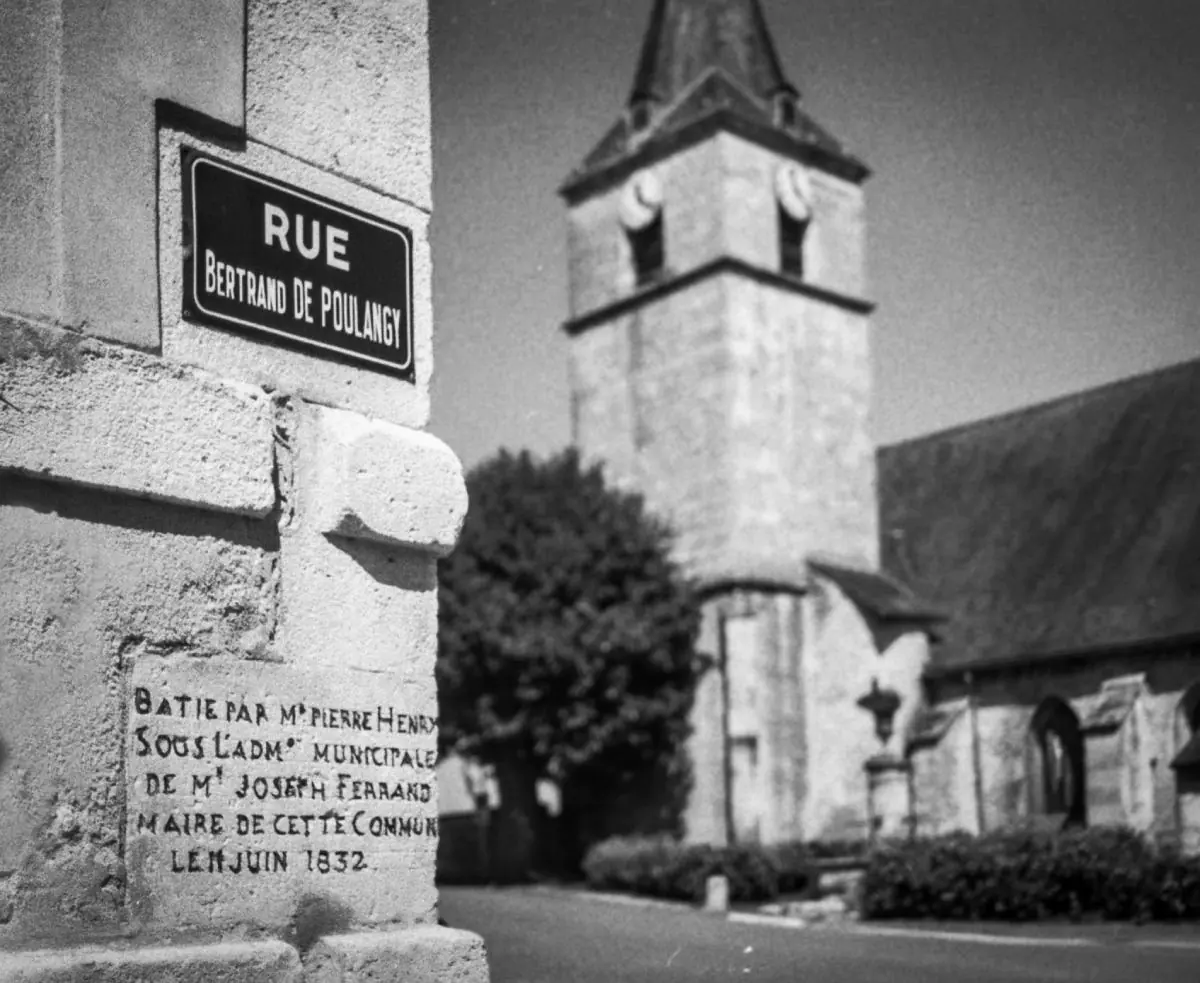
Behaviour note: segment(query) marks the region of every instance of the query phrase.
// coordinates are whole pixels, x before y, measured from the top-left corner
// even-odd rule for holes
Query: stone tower
[[[689,839],[714,842],[850,835],[867,819],[862,762],[877,750],[870,717],[853,704],[881,669],[858,587],[893,588],[879,579],[873,442],[869,437],[871,305],[865,291],[863,184],[869,169],[810,117],[780,63],[758,0],[656,0],[626,110],[560,190],[569,209],[570,360],[573,439],[587,457],[605,460],[610,480],[641,492],[676,528],[678,558],[706,587],[705,645],[722,666],[700,686],[691,747],[695,785],[686,819]]]

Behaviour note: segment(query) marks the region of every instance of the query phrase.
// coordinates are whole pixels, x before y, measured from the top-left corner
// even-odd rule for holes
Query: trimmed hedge
[[[770,901],[782,892],[803,891],[813,883],[804,849],[793,845],[765,847],[755,845],[720,847],[701,845],[685,845],[667,837],[616,837],[598,843],[589,850],[583,864],[586,881],[591,889],[629,892],[657,897],[698,902],[703,900],[706,880],[710,876],[723,873],[729,880],[731,901]]]
[[[1183,856],[1174,845],[1158,845],[1129,829],[1099,827],[1086,830],[1052,833],[1022,830],[997,832],[978,837],[963,833],[880,845],[868,852],[858,843],[829,845],[787,843],[768,847],[753,845],[723,848],[683,844],[666,837],[615,837],[593,846],[582,863],[589,887],[695,902],[703,900],[706,878],[717,873],[729,878],[731,901],[766,902],[783,893],[816,892],[816,863],[834,856],[861,855],[866,863],[860,892],[863,918],[1026,921],[1051,918],[1099,918],[1134,921],[1200,919],[1200,857]]]
[[[1174,846],[1157,846],[1131,829],[1101,828],[1057,833],[1007,830],[978,837],[958,834],[882,846],[871,853],[862,885],[863,918],[1031,921],[1035,919],[1101,917],[1112,920],[1168,920],[1200,918],[1200,858],[1182,856]]]

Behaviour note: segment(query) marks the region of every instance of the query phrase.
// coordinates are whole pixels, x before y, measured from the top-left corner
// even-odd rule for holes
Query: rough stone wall
[[[1051,695],[1066,700],[1082,717],[1104,691],[1105,684],[1122,678],[1144,676],[1140,691],[1117,727],[1102,726],[1084,734],[1089,824],[1123,824],[1150,832],[1172,834],[1179,830],[1180,781],[1168,764],[1180,747],[1176,727],[1179,703],[1189,686],[1199,680],[1194,653],[1185,649],[1154,656],[1098,656],[1088,660],[986,675],[976,681],[985,830],[1017,823],[1030,814],[1029,749],[1031,719],[1039,704]],[[949,774],[972,773],[969,741],[952,739],[961,722],[936,746],[914,755],[917,777],[917,814],[931,810],[942,817],[936,825],[943,831],[955,826],[954,814],[969,815],[970,799],[951,809],[931,805],[926,797],[935,794],[929,777],[937,770]],[[964,697],[969,690],[962,682],[939,682],[935,699],[944,701]],[[966,783],[962,783],[956,795],[965,795]],[[943,784],[936,795],[949,790]]]
[[[1149,773],[1149,795],[1152,829],[1164,832],[1182,831],[1193,849],[1200,850],[1200,814],[1195,797],[1198,792],[1195,776],[1191,777],[1192,812],[1190,820],[1183,813],[1185,792],[1190,778],[1170,768],[1170,763],[1191,736],[1180,712],[1182,700],[1190,688],[1200,685],[1200,649],[1193,647],[1146,667],[1146,691],[1141,705],[1142,717],[1141,757],[1147,762]]]
[[[6,100],[0,125],[0,396],[0,802],[0,978],[145,978],[276,980],[373,978],[377,972],[487,979],[480,941],[436,926],[436,825],[435,737],[436,557],[453,547],[467,503],[454,453],[421,429],[427,422],[433,351],[429,257],[430,162],[427,9],[423,0],[342,4],[258,0],[204,4],[19,0],[0,43],[3,82],[30,98]],[[415,384],[184,320],[182,312],[184,145],[414,230]],[[244,736],[256,723],[232,722],[238,699],[283,727],[286,699],[336,707],[390,704],[425,729],[402,739],[417,756],[403,812],[420,815],[422,834],[376,842],[363,873],[352,878],[309,858],[297,803],[260,805],[260,818],[284,820],[253,839],[167,831],[167,820],[224,808],[230,826],[255,812],[217,781],[169,793],[151,783],[146,757],[175,755],[174,770],[186,773],[175,729],[195,747],[218,736],[170,709],[189,693],[228,699],[229,730]],[[257,877],[233,877],[233,850],[250,845],[292,860]],[[241,769],[266,790],[277,768],[255,758]],[[198,869],[196,857],[231,850],[226,867]],[[120,939],[120,950],[85,947]]]
[[[718,570],[730,547],[730,492],[728,414],[728,354],[725,301],[729,277],[717,277],[649,303],[574,337],[570,353],[575,444],[590,458],[604,460],[608,476],[616,485],[640,491],[654,511],[670,518],[678,534],[677,557],[699,573]]]
[[[715,664],[701,682],[692,716],[693,733],[688,748],[696,779],[688,806],[686,833],[690,842],[720,843],[752,841],[770,843],[801,839],[808,761],[800,660],[802,615],[800,598],[792,594],[740,590],[712,598],[705,605],[701,650],[714,657]],[[726,714],[731,741],[730,788],[726,782]],[[729,815],[733,820],[733,830],[727,830]]]
[[[729,254],[760,268],[778,271],[780,264],[775,176],[781,160],[778,154],[732,134],[721,134],[717,139],[721,161],[724,222],[722,248]],[[812,190],[813,215],[804,242],[804,282],[846,297],[861,299],[866,296],[865,228],[866,224],[864,198],[862,188],[814,168],[806,168]]]
[[[722,844],[728,842],[725,741],[724,721],[725,701],[722,675],[719,667],[720,639],[720,609],[718,603],[710,602],[703,606],[701,631],[698,641],[698,650],[714,660],[715,666],[702,676],[697,688],[690,719],[692,734],[687,744],[692,784],[684,815],[684,833],[688,842]]]
[[[959,714],[938,742],[915,751],[909,756],[913,767],[913,783],[912,808],[916,835],[929,836],[959,831],[979,832],[975,802],[974,770],[972,764],[971,710],[967,708]]]
[[[156,100],[168,100],[239,130],[244,124],[243,83],[244,3],[234,0],[189,5],[128,0],[99,4],[84,0],[19,0],[6,5],[2,68],[7,96],[0,129],[0,210],[5,215],[0,236],[0,310],[67,325],[82,332],[150,350],[158,349],[155,218],[156,178]]]
[[[763,653],[762,681],[765,715],[763,769],[767,803],[762,834],[763,841],[768,843],[799,840],[803,837],[802,805],[807,796],[811,752],[806,742],[804,682],[801,673],[802,632],[803,628],[802,602],[799,596],[781,593],[762,596],[762,633],[761,646]]]
[[[672,519],[680,534],[680,556],[701,575],[787,568],[801,574],[806,553],[822,549],[874,565],[877,560],[874,453],[868,430],[871,386],[868,319],[832,304],[732,274],[720,274],[651,300],[581,332],[571,340],[571,380],[574,439],[587,455],[605,460],[615,481],[642,489],[651,505]],[[720,256],[736,256],[774,273],[779,267],[774,170],[783,158],[724,133],[654,166],[662,181],[667,281]],[[633,260],[618,216],[622,187],[603,192],[573,208],[569,217],[570,294],[573,317],[635,295]],[[853,187],[819,174],[814,177],[813,271],[808,281],[859,298],[863,287],[861,194]]]
[[[802,583],[809,553],[827,552],[873,567],[877,562],[874,454],[868,431],[871,381],[868,319],[840,306],[724,271],[625,309],[573,336],[570,357],[574,441],[589,458],[604,460],[611,480],[644,493],[650,507],[672,521],[678,533],[677,555],[691,572],[705,578],[782,574]],[[794,597],[733,597],[709,603],[705,632],[717,642],[733,607],[744,606],[757,653],[751,658],[761,699],[757,729],[732,751],[734,780],[754,787],[731,807],[761,839],[772,841],[808,835],[845,835],[865,821],[866,787],[861,762],[876,749],[869,714],[845,707],[868,690],[877,650],[860,613],[838,594],[839,613],[804,632],[801,605]],[[773,274],[780,270],[775,172],[783,158],[737,137],[722,134],[654,165],[664,190],[665,282],[721,257],[738,259]],[[637,295],[631,249],[618,217],[623,188],[616,186],[578,204],[569,213],[570,315],[580,317]],[[815,217],[805,247],[805,283],[858,300],[865,290],[862,195],[853,185],[813,172]],[[713,672],[702,684],[695,708],[692,752],[696,784],[687,824],[690,839],[724,842],[726,835],[725,683]],[[907,690],[918,685],[906,642],[891,659]]]
[[[910,626],[876,626],[873,631],[876,652],[880,654],[877,670],[880,687],[894,690],[899,695],[901,702],[893,721],[893,734],[886,747],[887,752],[897,757],[904,757],[906,736],[911,730],[915,719],[925,704],[923,674],[929,662],[929,643],[927,634]]]
[[[826,551],[874,567],[878,555],[874,453],[868,430],[870,399],[869,335],[866,319],[822,302],[740,279],[731,283],[727,316],[732,364],[729,453],[733,508],[731,550],[745,567],[766,561],[796,565],[811,553]]]
[[[825,578],[814,575],[810,593],[802,603],[809,627],[797,647],[802,653],[803,671],[799,687],[806,754],[802,831],[806,839],[842,839],[866,834],[868,815],[868,778],[863,768],[868,759],[882,754],[901,761],[910,724],[923,705],[922,674],[929,658],[926,636],[920,631],[881,624],[849,600],[837,585]],[[893,690],[902,700],[893,721],[893,733],[885,744],[879,741],[874,716],[856,704],[877,681],[880,688]],[[928,785],[934,776],[920,773],[917,780]]]
[[[269,397],[58,329],[0,319],[0,387],[13,404],[0,435],[0,462],[12,470],[0,476],[0,540],[6,560],[0,604],[0,742],[0,892],[0,941],[54,938],[72,930],[112,931],[125,920],[125,799],[123,755],[127,672],[136,659],[259,658],[269,649],[277,628],[278,532],[271,520],[273,443]],[[214,426],[230,439],[226,445],[198,438]]]
[[[845,839],[865,835],[867,828],[867,785],[863,767],[865,760],[882,750],[871,714],[855,705],[857,700],[870,691],[872,679],[880,676],[881,664],[869,628],[858,609],[833,582],[815,577],[811,593],[804,599],[805,621],[802,678],[807,749],[808,795],[803,805],[803,826],[805,839]]]
[[[708,140],[653,165],[650,169],[659,177],[664,193],[663,215],[665,270],[667,278],[691,270],[726,253],[725,214],[715,203],[714,195],[721,182],[721,157],[718,140]],[[568,285],[570,317],[577,317],[633,295],[637,287],[630,242],[619,218],[624,185],[607,189],[578,204],[568,212]]]

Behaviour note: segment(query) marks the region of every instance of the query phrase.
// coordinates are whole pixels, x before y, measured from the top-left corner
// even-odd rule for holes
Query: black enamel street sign
[[[184,317],[361,364],[413,381],[412,268],[412,231],[283,183],[185,148],[183,155],[185,250]]]

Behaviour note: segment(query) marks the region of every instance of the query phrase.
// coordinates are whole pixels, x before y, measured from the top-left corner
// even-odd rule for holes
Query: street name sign
[[[185,147],[183,153],[185,254],[183,315],[188,319],[367,366],[413,381],[412,230]]]

